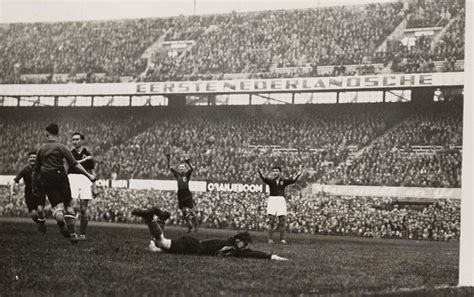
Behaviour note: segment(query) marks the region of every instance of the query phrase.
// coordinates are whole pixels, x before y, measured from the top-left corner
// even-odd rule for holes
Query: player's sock
[[[66,211],[65,215],[64,213],[64,217],[66,224],[67,228],[72,238],[72,236],[76,236],[76,218],[74,213]]]
[[[280,231],[280,240],[282,241],[286,241],[286,229],[284,228],[283,227]]]
[[[38,224],[38,213],[37,215],[36,213],[31,216],[31,217],[34,222]]]
[[[84,235],[86,234],[86,230],[88,225],[88,216],[86,215],[82,215],[81,213],[80,226],[80,234]]]
[[[198,220],[196,215],[193,215],[192,219],[194,230],[195,228],[195,232],[198,232],[198,228],[199,228],[198,224]]]
[[[38,219],[37,217],[38,223],[38,231],[42,233],[44,233],[46,232],[46,228],[44,212],[40,212],[39,214],[38,212]]]
[[[286,241],[286,217],[284,216],[280,216],[278,219],[278,225],[280,232],[280,240],[282,241]]]
[[[68,238],[70,237],[70,234],[66,226],[66,223],[63,221],[57,221],[57,224],[59,228],[60,232],[63,237]]]

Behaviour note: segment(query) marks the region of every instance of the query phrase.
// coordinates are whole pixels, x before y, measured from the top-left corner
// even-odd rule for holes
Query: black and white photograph
[[[0,0],[0,296],[303,296],[474,297],[474,152],[473,26],[474,0],[465,0],[111,0]]]

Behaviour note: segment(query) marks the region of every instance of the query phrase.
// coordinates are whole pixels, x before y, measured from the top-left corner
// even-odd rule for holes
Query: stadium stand
[[[386,133],[359,156],[345,163],[321,180],[326,183],[362,185],[415,186],[444,187],[461,187],[461,170],[462,156],[459,149],[462,142],[462,110],[461,106],[445,103],[429,106],[414,108],[409,116]],[[419,150],[426,146],[429,150]]]
[[[3,25],[0,29],[0,55],[5,58],[0,62],[0,83],[40,83],[146,81],[221,79],[229,75],[240,74],[246,77],[317,76],[329,73],[317,69],[327,66],[333,67],[329,75],[348,75],[374,73],[374,63],[387,65],[393,61],[393,70],[404,72],[432,71],[432,62],[444,62],[442,71],[457,71],[462,65],[457,65],[455,61],[464,59],[464,0],[435,2],[419,1],[405,9],[402,2],[292,10],[267,11],[251,13],[234,13],[218,15],[113,21],[18,24]],[[398,55],[389,47],[386,51],[377,49],[406,18],[408,28],[447,27],[439,41],[427,36],[412,46],[405,46]],[[171,50],[174,41],[179,50]]]
[[[290,197],[288,204],[289,214],[287,219],[290,232],[312,234],[355,236],[379,238],[401,238],[423,240],[458,240],[460,233],[460,201],[443,200],[436,202],[404,203],[390,198],[374,197],[330,196],[320,193],[319,195]],[[198,215],[202,227],[255,230],[263,230],[266,224],[265,203],[265,193],[242,193],[230,192],[224,193],[208,192],[195,195],[198,207]],[[93,200],[90,209],[90,218],[95,221],[102,221],[119,223],[138,222],[137,218],[131,215],[131,210],[137,207],[156,205],[171,212],[170,224],[181,224],[181,217],[176,207],[175,192],[168,191],[103,188],[97,198]],[[21,194],[15,195],[10,200],[7,187],[0,187],[0,197],[5,200],[0,203],[0,216],[28,216]]]
[[[244,107],[191,107],[179,114],[171,113],[164,108],[51,108],[3,109],[0,124],[5,134],[0,141],[1,162],[6,165],[0,169],[1,174],[14,174],[26,161],[26,154],[29,150],[36,149],[43,140],[41,129],[54,120],[62,126],[62,140],[68,143],[71,133],[79,131],[86,135],[88,147],[96,155],[98,175],[104,178],[128,179],[133,178],[155,179],[173,177],[166,167],[164,154],[167,150],[173,153],[173,163],[179,163],[186,153],[197,167],[192,178],[199,180],[254,183],[258,182],[257,169],[267,170],[277,163],[291,169],[287,174],[293,174],[304,168],[308,173],[305,177],[307,183],[321,178],[324,183],[350,184],[460,187],[461,155],[458,148],[462,138],[462,108],[449,102],[440,102],[429,108],[415,108],[410,104],[396,103],[374,104],[349,104],[318,106]],[[418,151],[418,146],[429,146],[431,154],[423,154]],[[358,158],[353,158],[349,148],[356,151],[366,149]],[[216,141],[209,145],[204,141],[212,136]],[[44,117],[44,110],[48,110],[48,117]]]

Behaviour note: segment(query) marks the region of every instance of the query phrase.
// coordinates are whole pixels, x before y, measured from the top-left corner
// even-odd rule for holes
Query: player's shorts
[[[68,177],[64,169],[60,169],[56,170],[46,171],[41,172],[41,176],[42,186],[44,191],[47,196],[50,203],[53,208],[60,203],[64,203],[66,207],[70,205],[71,199],[71,191],[69,182]]]
[[[34,195],[31,191],[32,190],[29,190],[25,191],[25,200],[28,210],[29,213],[33,210],[37,210],[37,206],[41,206],[44,208],[46,200],[46,197],[44,193],[40,190],[38,194]]]
[[[184,207],[192,209],[194,207],[194,203],[191,192],[188,190],[178,190],[178,208],[182,210]]]
[[[286,216],[287,214],[287,210],[286,199],[282,196],[269,196],[269,197],[267,201],[267,213],[268,215],[281,216]]]
[[[192,237],[186,236],[184,236],[177,239],[175,239],[171,240],[171,244],[169,250],[167,251],[168,253],[179,254],[200,254],[201,248],[200,241],[197,239]]]
[[[69,174],[68,176],[70,184],[71,194],[72,198],[76,199],[85,200],[90,200],[93,198],[92,191],[92,182],[85,175],[81,174]]]

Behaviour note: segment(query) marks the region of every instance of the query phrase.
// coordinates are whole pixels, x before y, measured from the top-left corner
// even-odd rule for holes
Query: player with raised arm
[[[89,202],[93,197],[92,189],[93,183],[75,167],[69,168],[68,177],[70,182],[72,199],[73,199],[73,205],[79,210],[80,216],[80,231],[79,240],[86,240],[86,232],[88,224],[88,206]],[[93,157],[89,151],[82,145],[85,136],[78,132],[72,133],[72,142],[74,147],[71,152],[77,162],[82,165],[87,172],[94,175],[95,162]]]
[[[268,243],[273,243],[273,232],[277,217],[278,219],[278,225],[280,232],[280,239],[281,243],[286,244],[286,224],[287,208],[285,196],[285,190],[287,186],[296,182],[302,174],[300,171],[293,179],[282,179],[281,174],[282,169],[278,166],[274,166],[271,173],[271,177],[264,177],[259,168],[258,173],[263,182],[269,186],[270,190],[270,195],[267,201],[268,229]]]
[[[70,169],[76,167],[80,172],[88,177],[91,181],[95,181],[95,176],[87,172],[82,165],[77,162],[70,151],[64,144],[58,143],[59,126],[53,123],[46,127],[46,133],[47,143],[42,146],[38,151],[36,160],[32,175],[33,189],[33,193],[38,193],[39,189],[43,189],[53,209],[53,216],[57,222],[59,228],[62,235],[70,240],[73,244],[78,242],[75,227],[75,221],[76,219],[74,211],[71,205],[71,191],[69,181],[64,164],[65,159]]]
[[[181,211],[187,225],[189,234],[194,227],[195,232],[199,231],[198,230],[198,224],[196,215],[194,211],[194,207],[195,203],[192,197],[192,194],[189,188],[189,182],[193,171],[193,167],[188,157],[185,158],[185,163],[178,164],[177,170],[171,167],[170,163],[171,155],[168,153],[166,153],[167,163],[167,167],[173,174],[177,181],[178,187],[177,195],[178,201],[178,207]]]
[[[36,160],[37,156],[36,152],[28,152],[28,164],[18,173],[14,179],[14,182],[11,186],[11,194],[12,196],[15,190],[15,185],[18,184],[21,179],[23,179],[25,185],[24,190],[25,200],[27,207],[29,213],[32,219],[38,226],[38,231],[42,233],[46,232],[45,218],[45,214],[44,209],[46,200],[44,192],[40,189],[33,194],[32,176],[33,170]]]
[[[136,209],[132,211],[132,214],[143,218],[148,227],[153,238],[150,242],[148,249],[153,252],[164,252],[172,254],[199,255],[248,258],[280,260],[288,260],[275,254],[252,250],[248,247],[252,239],[248,232],[241,232],[227,239],[215,239],[199,240],[193,237],[187,236],[183,236],[177,239],[169,239],[164,237],[163,230],[163,225],[158,221],[164,221],[160,217],[160,210],[156,208],[151,208],[147,209]]]

